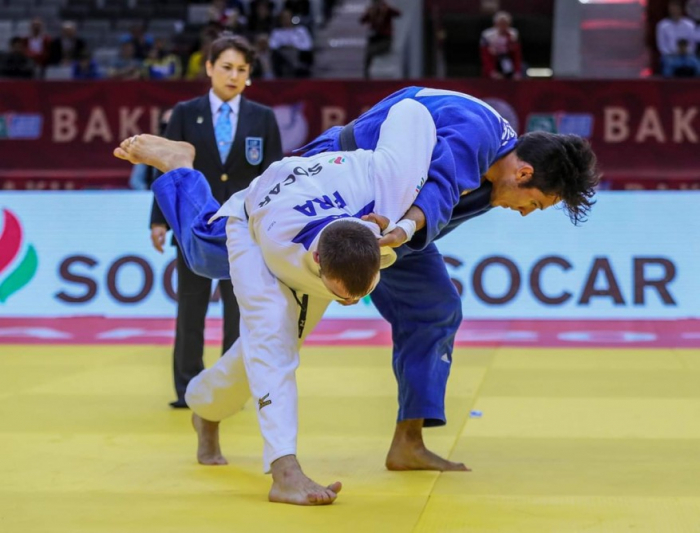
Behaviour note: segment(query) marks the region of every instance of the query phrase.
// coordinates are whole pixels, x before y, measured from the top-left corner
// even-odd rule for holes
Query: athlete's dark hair
[[[369,228],[355,222],[341,220],[330,224],[323,232],[319,240],[318,250],[321,272],[327,277],[342,283],[351,297],[362,297],[369,292],[380,267],[380,252],[378,242],[376,237]]]
[[[546,194],[554,194],[563,202],[565,211],[575,225],[585,220],[594,202],[595,188],[600,180],[600,174],[597,168],[596,157],[589,143],[584,139],[576,135],[555,134],[544,132],[531,132],[519,137],[515,151],[519,159],[532,165],[534,170],[532,178],[521,187],[536,188]]]
[[[224,32],[215,40],[211,44],[209,55],[209,60],[213,65],[221,54],[228,49],[233,49],[241,53],[244,57],[247,64],[251,65],[254,63],[256,56],[255,50],[246,38],[242,36]]]

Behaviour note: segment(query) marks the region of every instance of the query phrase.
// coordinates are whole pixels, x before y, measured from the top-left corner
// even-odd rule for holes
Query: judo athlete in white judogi
[[[218,209],[201,174],[191,169],[192,146],[144,135],[124,141],[114,154],[129,161],[149,164],[167,172],[154,183],[154,193],[183,250],[187,263],[194,272],[211,277],[227,277],[220,269],[220,224],[224,223],[230,276],[241,311],[241,335],[231,349],[214,365],[191,380],[185,399],[195,415],[194,420],[199,436],[199,460],[207,464],[226,464],[218,446],[218,422],[238,412],[251,395],[255,400],[264,445],[263,460],[265,472],[272,472],[274,478],[269,500],[300,504],[332,503],[341,487],[339,482],[324,488],[304,476],[296,460],[298,419],[295,371],[299,363],[299,347],[321,318],[331,300],[346,304],[355,303],[379,282],[379,271],[363,294],[350,294],[342,281],[324,275],[323,235],[334,227],[363,226],[380,238],[377,213],[389,220],[384,232],[401,228],[410,240],[416,225],[409,220],[400,220],[423,187],[436,139],[435,124],[425,107],[409,99],[394,106],[383,125],[375,151],[331,152],[307,158],[292,157],[273,164],[245,190],[238,193]],[[388,267],[396,257],[390,248],[381,250],[381,267]]]

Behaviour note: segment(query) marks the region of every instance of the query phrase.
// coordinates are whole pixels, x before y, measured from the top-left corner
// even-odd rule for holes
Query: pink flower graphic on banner
[[[18,219],[11,211],[3,209],[3,231],[0,237],[0,303],[5,303],[8,298],[28,284],[37,272],[38,264],[38,259],[36,251],[33,245],[28,245],[21,260],[17,263],[15,259],[21,254],[23,230]]]

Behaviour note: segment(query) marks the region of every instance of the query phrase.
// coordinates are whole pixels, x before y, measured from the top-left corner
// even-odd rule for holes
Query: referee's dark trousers
[[[189,101],[179,103],[174,109],[166,130],[167,139],[191,143],[196,150],[193,167],[204,175],[211,188],[213,196],[219,203],[223,203],[233,194],[246,188],[255,177],[263,173],[269,165],[283,157],[280,133],[273,110],[241,97],[236,129],[231,148],[226,158],[222,161],[214,131],[212,106],[209,94]],[[174,382],[177,398],[171,405],[179,408],[186,407],[184,396],[190,380],[203,370],[205,320],[212,289],[211,279],[198,276],[188,269],[178,247],[177,254],[178,290],[177,323],[173,358]],[[239,336],[240,314],[230,280],[218,281],[218,293],[223,305],[223,351],[228,350]],[[154,202],[151,215],[151,226],[168,226],[158,205]]]
[[[180,248],[177,246],[178,300],[176,327],[177,329],[174,349],[173,366],[176,393],[179,400],[183,399],[189,381],[204,369],[203,358],[205,319],[209,304],[212,288],[212,280],[197,275],[186,266]],[[222,353],[228,350],[239,336],[240,313],[230,280],[218,280],[218,293],[223,305],[223,332]]]

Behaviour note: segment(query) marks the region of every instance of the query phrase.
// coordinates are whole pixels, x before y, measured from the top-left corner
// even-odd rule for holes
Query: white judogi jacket
[[[384,216],[394,223],[400,220],[417,196],[425,182],[436,138],[434,121],[425,107],[413,100],[403,100],[393,107],[381,128],[377,148],[373,151],[363,150],[327,153],[308,158],[292,157],[273,164],[244,191],[239,192],[223,205],[214,218],[226,215],[244,219],[243,206],[248,216],[250,229],[254,239],[261,247],[267,266],[276,277],[295,291],[331,300],[336,298],[323,284],[319,275],[319,269],[312,256],[317,247],[321,230],[330,222],[348,217],[358,217],[374,212]],[[392,249],[382,249],[382,268],[389,266],[396,258]],[[378,227],[372,223],[364,223],[375,231],[379,237]]]

